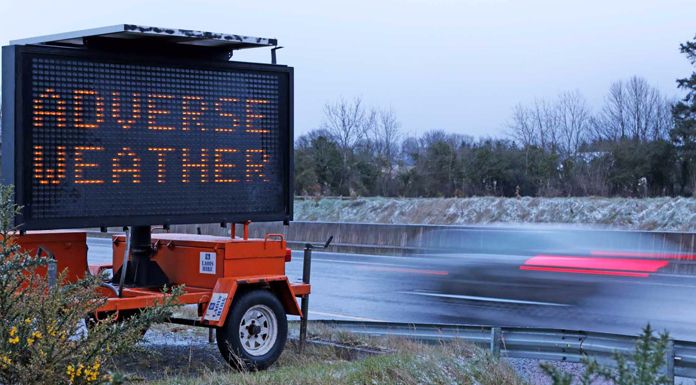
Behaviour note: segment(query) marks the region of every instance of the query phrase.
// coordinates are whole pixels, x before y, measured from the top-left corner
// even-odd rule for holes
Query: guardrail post
[[[665,351],[664,358],[664,374],[668,379],[670,381],[669,384],[673,385],[675,376],[674,372],[675,352],[674,345],[674,341],[670,339],[667,344]]]
[[[490,352],[494,357],[499,358],[500,354],[502,339],[502,329],[499,327],[492,327],[491,331]]]

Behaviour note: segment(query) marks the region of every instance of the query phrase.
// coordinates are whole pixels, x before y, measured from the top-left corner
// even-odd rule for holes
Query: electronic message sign
[[[16,186],[16,202],[25,208],[17,220],[25,229],[189,223],[292,220],[291,179],[292,155],[292,67],[277,65],[145,58],[39,46],[9,46],[3,48],[3,180]]]

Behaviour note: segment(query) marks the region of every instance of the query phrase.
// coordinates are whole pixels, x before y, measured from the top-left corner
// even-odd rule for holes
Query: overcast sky
[[[102,2],[93,0],[0,0],[0,40],[3,45],[14,39],[124,23],[213,31],[277,38],[284,49],[279,52],[279,62],[295,67],[295,127],[298,135],[320,126],[323,105],[340,97],[361,96],[367,104],[394,109],[406,133],[418,134],[433,128],[476,136],[504,135],[512,106],[539,98],[552,98],[562,91],[577,89],[585,95],[593,106],[599,106],[611,81],[640,75],[669,95],[679,95],[674,80],[693,70],[678,50],[678,44],[696,36],[696,0],[565,1],[483,0],[438,1],[434,0],[356,0],[343,2],[319,1],[114,0]],[[237,59],[269,62],[270,54],[266,49],[237,55]]]

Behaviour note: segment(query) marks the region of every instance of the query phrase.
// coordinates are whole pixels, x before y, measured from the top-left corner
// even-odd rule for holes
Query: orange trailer
[[[183,286],[183,294],[178,298],[181,305],[197,305],[199,320],[173,319],[169,321],[216,329],[218,347],[223,355],[236,366],[239,357],[251,368],[264,369],[274,362],[281,353],[287,337],[287,314],[303,316],[296,297],[307,297],[311,291],[309,283],[291,283],[285,273],[285,263],[290,261],[291,253],[282,234],[269,234],[262,239],[163,233],[152,235],[150,260],[159,266],[168,278],[168,285]],[[111,269],[117,273],[110,282],[118,282],[123,266],[123,257],[126,253],[127,235],[113,235],[113,263],[105,265],[87,265],[87,232],[75,231],[37,231],[20,234],[18,241],[23,249],[35,254],[42,252],[54,258],[59,272],[67,271],[67,281],[74,281],[88,274],[99,276],[104,270]],[[120,291],[118,283],[104,282],[103,293],[109,300],[99,309],[98,318],[115,313],[128,314],[162,302],[164,295],[160,287],[124,286]],[[247,234],[248,222],[243,225]]]

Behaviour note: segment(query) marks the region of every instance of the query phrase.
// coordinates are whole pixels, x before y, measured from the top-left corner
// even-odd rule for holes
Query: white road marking
[[[313,314],[323,316],[337,318],[351,319],[352,320],[370,322],[384,322],[386,321],[376,319],[360,317],[346,315],[333,313],[321,312],[310,310],[309,313],[311,315]]]
[[[545,302],[531,301],[507,299],[502,298],[488,297],[472,296],[448,294],[433,293],[419,292],[400,292],[404,294],[409,294],[425,296],[467,300],[487,302],[491,302],[515,304],[531,305],[552,306],[564,307],[571,305],[557,303]]]
[[[358,265],[375,266],[394,267],[417,268],[419,267],[414,265],[395,264],[383,263],[373,262],[351,261],[332,259],[316,258],[312,258],[312,261],[338,263],[345,264]]]
[[[323,255],[330,256],[354,257],[361,258],[368,258],[387,259],[406,260],[410,259],[419,258],[419,256],[404,256],[382,255],[359,254],[351,253],[341,253],[320,251],[313,254],[319,256]],[[302,250],[298,250],[300,251],[292,250],[297,252],[298,254],[302,254]]]

